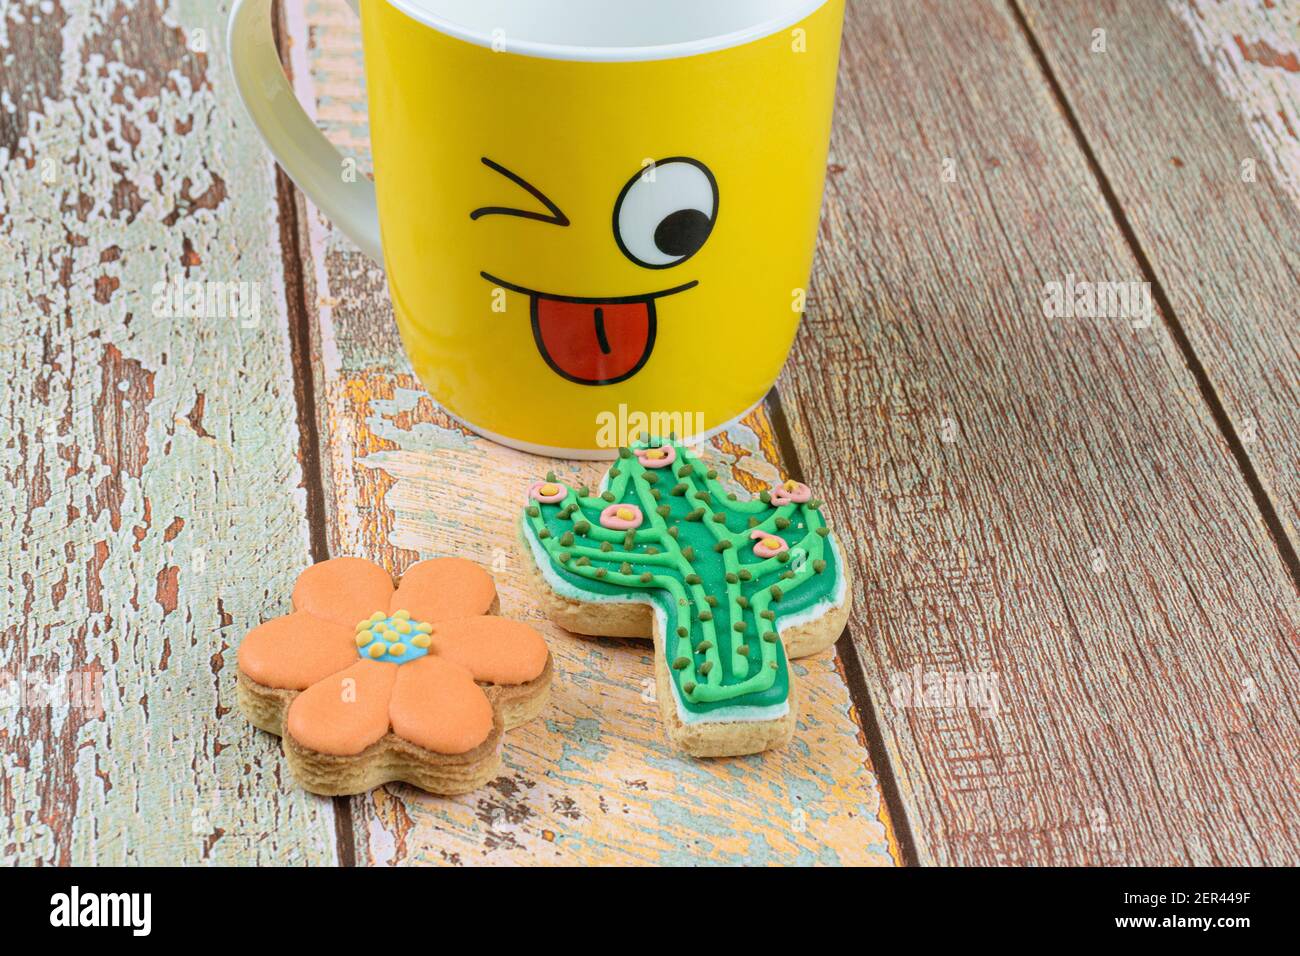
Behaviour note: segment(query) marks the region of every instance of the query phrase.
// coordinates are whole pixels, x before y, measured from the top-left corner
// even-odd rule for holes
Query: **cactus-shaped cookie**
[[[522,525],[522,534],[545,587],[547,609],[556,622],[582,633],[655,637],[659,654],[659,699],[671,738],[689,752],[704,756],[755,752],[784,743],[793,731],[792,677],[786,656],[816,652],[834,641],[842,629],[849,605],[843,568],[818,502],[805,485],[788,480],[748,501],[726,490],[709,467],[677,441],[645,438],[623,450],[598,489],[572,487],[551,475],[530,487]]]

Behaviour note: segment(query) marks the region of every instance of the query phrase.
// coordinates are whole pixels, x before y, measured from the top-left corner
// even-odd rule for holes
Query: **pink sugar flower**
[[[643,513],[637,505],[615,503],[608,506],[602,510],[599,520],[600,524],[607,529],[623,531],[637,529],[643,521]]]
[[[756,556],[764,559],[774,557],[789,550],[789,545],[784,539],[774,534],[756,529],[751,532],[750,538],[757,542],[753,549]]]

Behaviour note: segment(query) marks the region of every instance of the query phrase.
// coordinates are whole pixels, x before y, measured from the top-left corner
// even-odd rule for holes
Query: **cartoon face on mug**
[[[610,197],[610,248],[644,271],[644,282],[633,288],[617,291],[561,288],[532,288],[486,267],[480,274],[487,283],[529,297],[533,339],[543,359],[555,373],[574,383],[593,386],[609,385],[628,380],[643,368],[654,350],[660,302],[691,293],[703,280],[691,272],[691,260],[709,240],[718,219],[720,195],[717,181],[704,161],[676,155],[647,164],[631,176],[618,194]],[[534,200],[533,204],[480,206],[469,213],[472,221],[491,216],[515,217],[566,230],[574,225],[563,210],[557,185],[533,183],[521,172],[486,156],[481,162]]]

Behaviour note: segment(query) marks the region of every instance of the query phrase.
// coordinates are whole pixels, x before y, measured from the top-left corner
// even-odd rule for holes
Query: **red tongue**
[[[553,369],[565,377],[584,384],[608,384],[623,380],[636,372],[644,362],[653,346],[655,319],[651,300],[624,303],[575,302],[558,300],[537,296],[534,305],[534,331],[539,349]]]

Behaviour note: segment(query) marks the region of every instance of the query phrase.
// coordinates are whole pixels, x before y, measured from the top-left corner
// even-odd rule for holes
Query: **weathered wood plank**
[[[0,858],[7,863],[319,863],[337,859],[332,804],[304,794],[283,778],[278,741],[251,729],[234,708],[233,649],[249,627],[284,610],[296,572],[309,561],[276,213],[274,169],[238,110],[221,49],[227,5],[197,0],[69,0],[55,4],[24,1],[0,7],[0,289],[5,290],[0,345],[6,371],[0,378],[0,540],[4,540],[0,659],[4,704],[0,712]],[[177,281],[247,284],[249,308],[236,317],[215,306],[200,317],[164,314],[154,286]],[[49,685],[57,695],[71,683],[79,695],[47,706],[32,690]]]
[[[844,538],[860,571],[852,634],[922,863],[1294,863],[1300,855],[1295,755],[1300,602],[1247,488],[1161,315],[1147,325],[1118,318],[1045,318],[1043,304],[1048,282],[1143,278],[1012,14],[1002,5],[901,1],[854,5],[847,32],[831,180],[812,307],[780,389],[805,471],[855,522]],[[908,694],[917,673],[997,678],[996,718],[954,697]]]
[[[1203,16],[1224,17],[1225,12],[1178,4],[1184,17],[1156,4],[1028,1],[1026,18],[1175,315],[1277,513],[1294,550],[1300,543],[1300,332],[1300,140],[1289,122],[1300,114],[1300,8],[1291,7],[1291,37],[1282,32],[1284,14],[1256,2],[1255,31],[1234,34],[1234,44],[1215,55],[1221,87],[1240,100],[1248,125],[1231,102],[1218,94],[1212,72],[1201,67],[1185,22],[1201,27]],[[1096,30],[1106,31],[1105,53],[1090,52]],[[1227,4],[1242,16],[1250,4]]]
[[[658,725],[648,645],[574,638],[542,620],[528,592],[514,534],[522,488],[547,469],[592,480],[604,466],[544,460],[506,450],[463,432],[429,401],[402,355],[381,275],[307,207],[303,216],[318,318],[315,365],[332,509],[330,552],[365,554],[398,571],[417,557],[459,553],[495,569],[504,613],[531,621],[544,630],[559,664],[552,702],[543,720],[514,730],[506,739],[506,774],[483,792],[455,800],[433,798],[404,787],[387,787],[353,801],[359,863],[537,864],[784,862],[891,864],[890,843],[876,781],[836,658],[831,652],[798,663],[807,699],[796,742],[780,754],[700,763],[669,750]],[[289,17],[296,85],[334,141],[364,156],[365,134],[357,26],[340,2],[314,0],[303,18]],[[776,451],[766,416],[761,411],[714,443],[713,454],[735,480],[753,488],[777,478]]]

